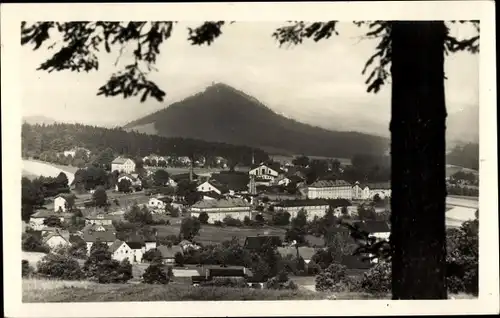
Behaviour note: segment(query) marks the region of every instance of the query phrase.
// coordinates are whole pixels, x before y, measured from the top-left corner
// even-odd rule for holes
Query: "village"
[[[162,264],[173,267],[173,277],[191,278],[190,284],[198,285],[201,275],[206,280],[216,276],[243,276],[249,285],[258,283],[263,287],[266,281],[253,275],[251,269],[244,266],[229,266],[221,264],[220,260],[202,261],[202,266],[192,259],[192,251],[200,250],[204,246],[219,244],[233,240],[249,251],[263,246],[263,242],[269,242],[283,258],[294,259],[298,257],[305,263],[301,275],[312,277],[305,285],[313,285],[314,274],[318,272],[317,265],[311,262],[315,254],[329,248],[323,232],[311,230],[311,224],[318,224],[329,214],[336,219],[350,222],[378,239],[387,240],[390,233],[389,216],[389,200],[391,192],[389,183],[354,183],[318,176],[317,180],[307,185],[305,172],[308,165],[295,165],[290,162],[282,164],[274,161],[255,163],[245,171],[227,170],[197,174],[193,171],[200,162],[191,162],[189,157],[175,158],[186,167],[183,172],[172,176],[166,172],[173,158],[152,155],[142,158],[141,168],[137,169],[135,160],[120,155],[111,162],[111,172],[117,175],[115,187],[106,190],[101,186],[78,192],[74,180],[71,193],[63,193],[48,199],[43,207],[32,214],[25,231],[40,240],[40,244],[53,251],[79,245],[85,247],[86,256],[90,255],[93,244],[105,243],[113,259],[121,262],[126,259],[132,264],[135,280],[139,281],[155,254]],[[369,269],[372,263],[346,253],[341,259],[353,272],[358,274]],[[287,234],[293,221],[300,218],[301,212],[305,219],[303,227],[308,228],[301,242],[291,239]],[[197,220],[192,235],[185,235],[184,224],[188,224],[187,220]],[[130,216],[132,210],[147,213],[149,220],[145,221],[138,217],[133,221]],[[223,157],[216,159],[223,169],[228,167]],[[99,192],[104,192],[105,202],[99,202]],[[134,223],[132,232],[122,225]],[[338,226],[335,231],[348,233],[347,229]],[[66,155],[75,155],[70,150]]]

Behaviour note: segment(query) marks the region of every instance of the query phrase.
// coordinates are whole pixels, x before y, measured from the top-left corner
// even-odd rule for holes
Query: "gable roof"
[[[388,222],[384,221],[357,221],[359,222],[354,222],[353,226],[357,226],[362,230],[369,233],[385,233],[390,232],[390,228]]]
[[[174,246],[169,247],[165,245],[161,245],[156,248],[160,253],[162,258],[174,258],[176,253],[180,253],[183,254],[183,250],[182,250],[181,246],[177,245],[172,245]]]
[[[137,178],[130,174],[126,173],[122,173],[118,176],[117,180],[120,180],[122,178],[128,178],[133,181],[137,181]]]
[[[123,164],[127,162],[128,160],[132,160],[131,159],[119,156],[120,157],[115,158],[112,162],[112,164]]]
[[[390,182],[384,182],[380,183],[367,183],[366,186],[371,190],[389,190],[391,189],[391,185]]]
[[[313,248],[309,247],[298,247],[299,255],[300,256],[305,260],[310,260],[312,257],[316,252],[317,251]],[[288,247],[278,247],[277,249],[279,253],[283,256],[291,255],[296,256],[297,250],[296,248],[291,246],[286,246]]]
[[[171,178],[173,180],[176,182],[178,182],[182,180],[189,180],[190,173],[182,173],[180,174],[172,175]],[[192,177],[193,175],[193,180],[197,180],[199,176],[195,173],[193,171]]]
[[[132,249],[140,249],[144,246],[146,245],[142,242],[138,241],[127,241],[126,244]]]
[[[239,198],[227,198],[229,199],[211,200],[203,200],[196,203],[191,207],[193,208],[197,208],[201,209],[206,208],[220,208],[241,207],[250,207],[250,204],[246,200]]]
[[[255,164],[251,166],[250,171],[254,170],[257,168],[262,167],[264,166],[277,172],[278,173],[283,173],[284,171],[281,167],[280,163],[276,162],[271,162],[273,163],[265,163]]]
[[[224,196],[217,193],[218,192],[212,191],[208,191],[210,192],[203,192],[202,195],[205,196],[218,200],[222,199]]]
[[[309,187],[315,188],[332,187],[337,187],[350,186],[352,185],[344,180],[320,180],[312,183]]]
[[[271,244],[273,246],[277,247],[281,245],[282,241],[280,237],[275,235],[271,236],[267,235],[260,235],[256,236],[247,236],[245,240],[244,247],[250,249],[257,249],[267,243]]]
[[[207,183],[213,187],[214,187],[220,191],[221,193],[225,193],[229,192],[229,189],[225,186],[216,180],[207,180],[198,186],[198,187],[204,184],[205,183]],[[215,191],[210,191],[213,192]]]
[[[68,231],[56,230],[57,231],[52,231],[46,234],[43,238],[43,243],[45,243],[53,237],[57,237],[58,236],[64,239],[65,241],[70,242],[70,235]]]
[[[122,241],[117,239],[117,240],[114,241],[113,244],[110,245],[108,249],[109,251],[109,252],[113,253],[119,249],[117,248],[119,248],[125,243]]]
[[[297,199],[295,200],[285,200],[281,201],[276,204],[277,207],[292,207],[311,206],[328,206],[329,204],[327,200],[319,199]]]
[[[31,214],[31,218],[47,218],[51,216],[61,217],[66,218],[71,218],[73,214],[71,213],[62,213],[51,210],[38,210],[37,212],[32,215]]]

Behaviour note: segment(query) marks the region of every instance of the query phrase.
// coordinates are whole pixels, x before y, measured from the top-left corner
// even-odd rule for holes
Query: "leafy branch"
[[[171,21],[153,21],[109,22],[100,21],[96,22],[38,22],[30,24],[21,22],[21,45],[31,44],[36,51],[52,37],[52,30],[62,34],[61,48],[36,69],[49,72],[66,70],[90,72],[99,68],[97,53],[104,47],[105,52],[110,53],[119,46],[119,59],[127,46],[134,46],[133,53],[134,62],[124,67],[124,69],[113,74],[106,84],[100,87],[97,94],[107,96],[116,96],[121,95],[125,98],[142,94],[141,103],[151,96],[161,102],[167,94],[148,78],[149,73],[154,70],[161,44],[171,36],[175,22]],[[394,21],[354,21],[355,26],[368,28],[364,38],[379,39],[375,52],[369,57],[362,71],[366,76],[367,91],[376,93],[390,80],[390,66],[392,57],[391,42],[391,27]],[[272,33],[272,37],[277,41],[280,47],[286,45],[300,45],[306,38],[317,42],[339,34],[337,30],[338,21],[315,22],[289,21],[287,25],[279,28]],[[221,21],[207,21],[195,28],[188,28],[188,41],[193,45],[211,45],[222,33],[222,28],[229,22]],[[479,53],[479,36],[480,26],[479,21],[450,21],[450,23],[470,24],[475,28],[477,35],[464,39],[458,39],[447,34],[443,48],[446,53],[462,51]],[[53,49],[58,41],[48,46],[49,50]]]

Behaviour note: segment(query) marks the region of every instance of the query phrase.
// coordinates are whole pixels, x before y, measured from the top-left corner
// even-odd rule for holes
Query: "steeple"
[[[256,164],[255,163],[254,151],[252,148],[252,165]]]

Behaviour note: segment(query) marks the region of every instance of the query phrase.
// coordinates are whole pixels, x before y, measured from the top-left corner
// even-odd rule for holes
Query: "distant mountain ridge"
[[[38,124],[42,125],[41,124],[49,125],[57,123],[57,121],[51,118],[45,116],[39,115],[36,115],[32,116],[23,116],[22,121],[23,119],[23,123],[27,123],[33,125]]]
[[[266,149],[273,149],[278,152],[316,156],[351,157],[355,154],[363,153],[372,154],[381,154],[389,148],[389,139],[358,132],[332,131],[307,124],[277,114],[254,97],[223,83],[217,83],[208,87],[203,91],[186,98],[163,109],[125,125],[124,129],[131,130],[168,137],[177,137],[192,138],[239,145],[246,145]]]

